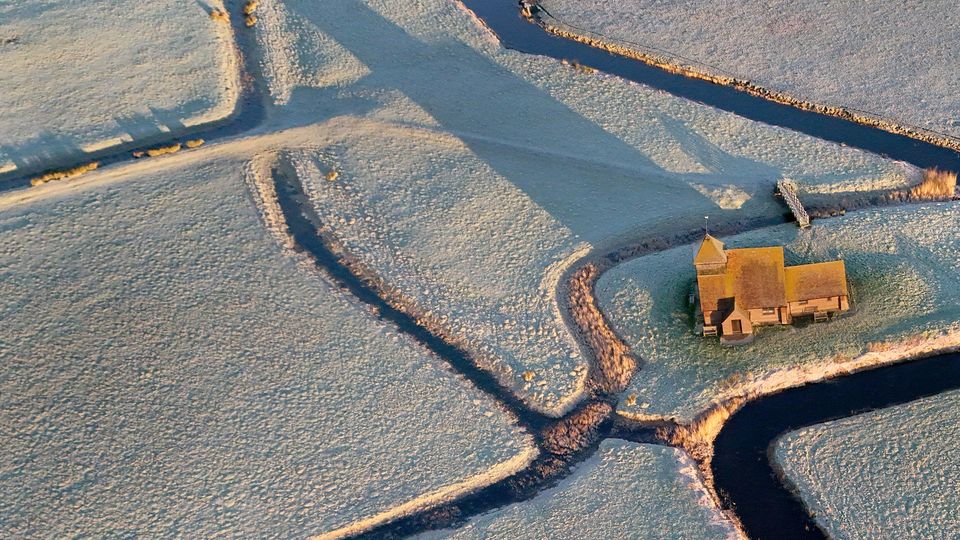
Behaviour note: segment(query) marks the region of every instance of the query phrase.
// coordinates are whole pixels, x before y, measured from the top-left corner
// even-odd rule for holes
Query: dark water
[[[845,120],[769,101],[729,87],[668,72],[635,60],[550,34],[520,17],[517,3],[511,0],[460,0],[470,9],[479,16],[507,47],[518,51],[561,59],[577,60],[583,64],[602,71],[757,121],[786,128],[822,139],[843,144],[911,163],[919,167],[937,167],[960,171],[960,153],[936,145]]]
[[[802,504],[785,489],[774,472],[767,456],[772,442],[781,434],[807,426],[872,410],[904,403],[946,391],[960,388],[960,354],[947,354],[868,370],[835,379],[790,389],[750,402],[728,420],[716,440],[713,470],[717,487],[723,497],[727,497],[752,538],[767,539],[824,538],[824,534],[814,525]]]

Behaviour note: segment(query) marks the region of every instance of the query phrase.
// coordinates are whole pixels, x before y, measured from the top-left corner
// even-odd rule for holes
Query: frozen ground
[[[560,318],[555,291],[560,274],[579,256],[630,237],[652,237],[669,230],[694,228],[706,214],[724,220],[783,213],[770,195],[776,180],[786,174],[809,186],[849,186],[902,185],[907,175],[900,165],[854,150],[746,120],[608,76],[581,73],[552,60],[503,50],[479,23],[453,1],[435,0],[386,2],[351,0],[319,2],[262,2],[257,32],[263,54],[260,61],[275,104],[270,113],[272,122],[301,123],[306,119],[361,115],[379,124],[358,126],[335,141],[293,155],[292,161],[309,186],[319,215],[345,247],[406,298],[416,311],[462,341],[480,362],[537,409],[557,414],[573,406],[584,382],[585,360]],[[321,177],[333,169],[341,175],[332,183]],[[529,383],[521,376],[529,370],[535,374]]]
[[[586,540],[614,538],[681,539],[736,538],[733,527],[719,512],[705,493],[697,475],[695,464],[678,449],[662,446],[632,443],[609,439],[602,443],[597,453],[579,466],[573,475],[529,501],[512,505],[475,518],[462,528],[452,531],[441,531],[420,535],[421,540],[445,538],[459,539],[576,538]]]
[[[91,151],[220,119],[232,113],[238,94],[237,60],[229,24],[212,21],[207,13],[214,7],[223,8],[221,0],[183,2],[168,0],[146,2],[136,1],[24,0],[0,3],[0,65],[4,66],[0,83],[0,172],[26,167],[48,167]]]
[[[784,435],[775,445],[776,459],[792,483],[798,487],[805,503],[833,539],[877,538],[915,539],[960,537],[960,518],[957,513],[960,499],[955,480],[960,476],[960,448],[956,443],[960,435],[960,392],[954,391],[906,404],[813,426]]]
[[[908,338],[921,341],[947,331],[957,332],[960,315],[960,239],[955,232],[960,228],[960,206],[953,203],[933,203],[859,211],[837,218],[816,221],[811,228],[801,232],[794,224],[772,227],[721,239],[730,247],[785,245],[787,265],[841,258],[846,262],[853,312],[838,320],[801,327],[764,327],[751,345],[723,348],[717,339],[694,335],[692,310],[687,307],[687,294],[696,277],[692,262],[697,246],[689,245],[635,259],[608,270],[597,283],[599,303],[616,330],[645,362],[627,392],[637,396],[636,405],[620,404],[622,411],[633,415],[662,415],[689,418],[718,396],[735,394],[777,369],[841,363],[868,351],[883,351],[889,343]]]
[[[48,185],[0,202],[0,320],[0,494],[0,536],[7,538],[54,537],[307,537],[422,504],[504,476],[533,459],[530,441],[494,403],[447,369],[446,365],[334,287],[321,272],[279,244],[262,221],[244,176],[243,148],[229,158],[216,146],[191,153],[100,171],[72,184]],[[177,163],[157,173],[153,163]]]
[[[781,0],[759,3],[746,0],[684,0],[673,2],[654,0],[630,0],[619,2],[596,0],[542,0],[542,5],[561,21],[604,36],[629,48],[627,41],[711,66],[706,68],[711,74],[730,75],[816,103],[864,110],[897,122],[960,136],[960,52],[960,44],[954,31],[960,18],[955,2],[948,0],[902,3],[820,0],[801,2]]]

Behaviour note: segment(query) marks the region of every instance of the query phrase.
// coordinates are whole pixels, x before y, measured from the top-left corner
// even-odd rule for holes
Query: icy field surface
[[[303,122],[302,117],[362,116],[378,124],[359,124],[339,141],[295,154],[293,161],[330,233],[426,318],[432,319],[533,407],[557,415],[574,405],[581,391],[587,363],[561,319],[555,291],[562,272],[591,249],[696,226],[706,213],[721,221],[782,213],[771,194],[775,181],[785,174],[807,185],[861,188],[904,184],[910,173],[898,164],[854,150],[746,120],[608,76],[582,73],[555,61],[503,50],[473,18],[453,2],[439,0],[384,2],[345,0],[320,3],[304,1],[264,2],[256,31],[264,53],[260,59],[275,104],[274,121]],[[323,178],[330,170],[340,173],[336,182]]]
[[[960,49],[954,32],[960,17],[955,2],[944,0],[904,3],[821,0],[799,2],[780,0],[760,3],[743,0],[661,2],[657,0],[630,0],[619,2],[596,0],[541,0],[544,7],[563,22],[606,36],[609,41],[629,47],[628,41],[712,66],[711,73],[733,76],[819,104],[849,107],[875,113],[888,120],[960,136]]]
[[[810,427],[785,435],[775,444],[775,457],[791,482],[799,488],[804,503],[814,512],[817,521],[834,539],[884,538],[916,539],[960,537],[960,518],[957,513],[960,499],[955,480],[960,477],[960,447],[956,444],[960,436],[960,392],[954,391],[910,403]]]
[[[491,400],[446,369],[445,364],[332,286],[324,274],[280,246],[263,224],[243,176],[244,162],[229,157],[143,174],[144,161],[129,167],[136,171],[62,189],[32,202],[0,206],[0,316],[4,328],[0,344],[0,534],[4,538],[141,536],[146,537],[304,537],[329,531],[469,485],[485,484],[525,465],[532,458],[529,440]]]
[[[615,329],[645,362],[626,393],[637,395],[636,405],[619,405],[625,413],[690,417],[719,395],[731,394],[779,368],[810,367],[848,360],[870,350],[884,351],[881,343],[957,330],[956,322],[960,316],[960,289],[957,278],[960,267],[960,207],[950,203],[934,203],[858,211],[842,217],[816,221],[811,228],[801,232],[795,225],[781,225],[722,239],[728,248],[785,245],[787,265],[843,258],[846,265],[853,312],[842,318],[809,326],[763,327],[752,344],[736,347],[722,347],[717,338],[705,338],[693,333],[693,310],[687,306],[687,295],[696,277],[692,261],[697,245],[687,245],[625,262],[603,275],[596,286],[599,303]]]
[[[732,525],[716,510],[697,477],[695,464],[680,451],[674,448],[608,439],[601,444],[597,453],[580,465],[573,475],[529,501],[512,505],[475,518],[463,527],[454,531],[440,531],[419,535],[420,540],[458,539],[576,538],[586,540],[598,540],[610,538],[678,539],[718,539],[735,537]]]
[[[73,0],[20,0],[0,3],[0,65],[4,66],[0,84],[0,172],[23,166],[56,166],[60,160],[79,157],[82,153],[223,118],[233,111],[238,91],[236,56],[229,24],[211,21],[207,9],[223,7],[220,0],[189,2],[166,0],[145,2],[128,0],[82,2]]]

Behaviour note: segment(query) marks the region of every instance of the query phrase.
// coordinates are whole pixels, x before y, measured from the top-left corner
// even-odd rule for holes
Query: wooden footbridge
[[[803,207],[797,195],[797,186],[792,180],[785,178],[777,182],[777,188],[778,192],[782,197],[792,212],[800,228],[806,228],[810,226],[810,220],[809,216]]]

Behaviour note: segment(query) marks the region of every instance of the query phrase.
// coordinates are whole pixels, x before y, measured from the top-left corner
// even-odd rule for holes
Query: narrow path
[[[562,418],[553,419],[532,410],[488,372],[478,366],[464,350],[418,323],[415,317],[387,301],[370,276],[364,276],[324,237],[323,226],[306,198],[298,178],[281,160],[272,172],[280,207],[296,245],[336,282],[391,323],[445,360],[451,368],[498,402],[517,419],[518,424],[533,434],[540,455],[529,467],[505,479],[456,500],[396,520],[359,535],[366,538],[394,538],[461,524],[472,516],[513,503],[530,499],[568,474],[574,466],[595,453],[604,438],[615,437],[642,443],[667,444],[677,425],[667,422],[636,422],[614,413],[616,400],[637,367],[629,363],[629,355],[593,304],[593,286],[601,273],[622,261],[693,240],[700,231],[678,232],[674,237],[627,244],[602,256],[596,254],[573,265],[562,280],[562,297],[572,292],[570,281],[579,275],[582,301],[568,304],[567,320],[575,323],[573,330],[591,348],[590,398]],[[935,145],[843,120],[768,101],[730,88],[676,74],[570,40],[554,36],[520,18],[514,0],[462,0],[510,49],[562,59],[575,59],[609,73],[756,120],[907,161],[921,167],[936,166],[960,170],[960,154]],[[265,95],[258,82],[246,85],[234,116],[190,133],[178,133],[167,140],[178,140],[187,136],[218,140],[251,130],[263,121],[265,114]],[[130,160],[130,146],[88,155],[76,164],[95,159],[108,164]],[[253,49],[253,35],[230,10],[239,52]],[[719,235],[782,222],[778,217],[717,229]],[[25,171],[17,171],[17,177],[0,178],[0,191],[30,184]],[[242,80],[259,68],[250,56],[242,54]],[[714,461],[718,477],[723,466],[720,452],[727,452],[718,440],[718,456]],[[735,430],[721,433],[725,440],[741,441]],[[736,429],[738,418],[750,418],[747,412],[730,420],[729,425]],[[68,168],[72,163],[56,163],[48,168]],[[722,486],[721,491],[737,501],[734,492]],[[613,351],[613,356],[604,356],[604,348]],[[150,146],[165,142],[151,139]]]

